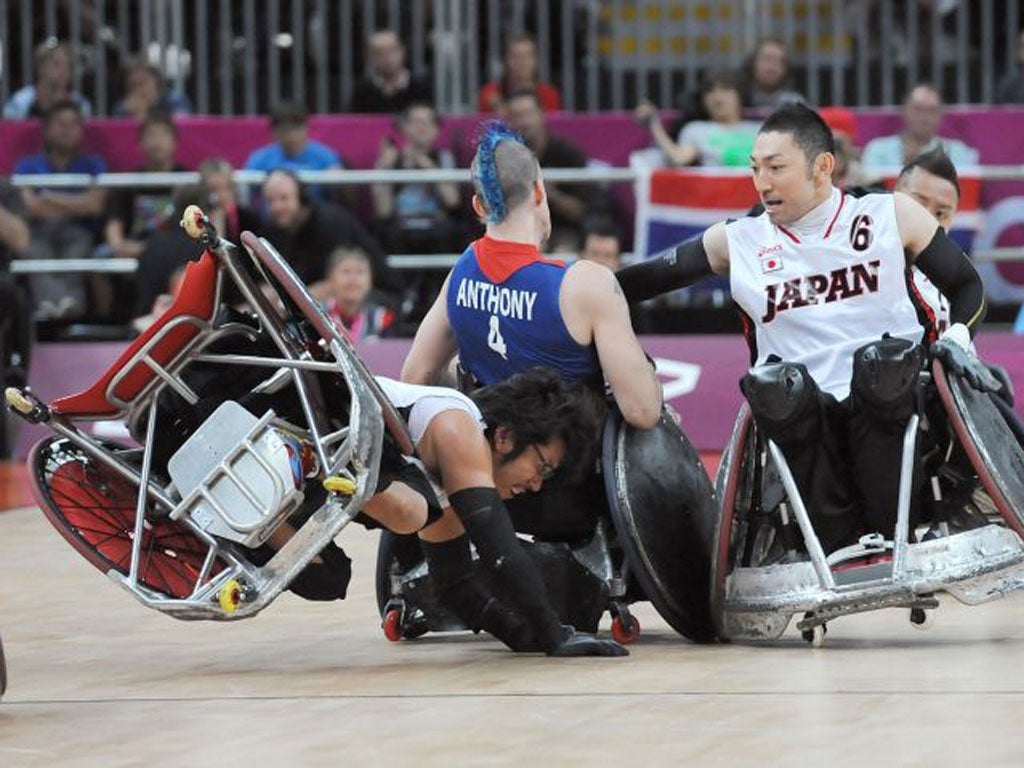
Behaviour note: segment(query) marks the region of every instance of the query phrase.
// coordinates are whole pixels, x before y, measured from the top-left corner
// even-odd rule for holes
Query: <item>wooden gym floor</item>
[[[349,600],[315,605],[285,595],[256,618],[234,624],[184,623],[143,608],[72,551],[32,506],[0,513],[0,624],[9,670],[9,689],[0,707],[0,766],[328,766],[597,765],[799,766],[803,765],[1018,766],[1024,763],[1024,595],[971,610],[945,600],[930,631],[913,630],[904,611],[890,611],[835,621],[822,650],[806,646],[791,627],[784,641],[772,647],[690,645],[672,632],[647,605],[636,606],[644,634],[628,659],[557,659],[512,655],[495,642],[465,634],[388,644],[379,629],[372,588],[375,536],[355,526],[339,538],[355,562]]]

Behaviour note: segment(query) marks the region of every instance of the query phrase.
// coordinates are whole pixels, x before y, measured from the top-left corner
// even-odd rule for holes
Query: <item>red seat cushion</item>
[[[111,381],[124,367],[133,355],[170,322],[177,317],[191,316],[210,321],[215,311],[215,291],[218,265],[215,257],[207,250],[198,261],[188,264],[180,290],[171,307],[137,338],[126,349],[97,382],[88,389],[76,394],[56,399],[50,405],[51,411],[57,414],[81,418],[96,418],[117,415],[122,410],[107,399],[106,393]],[[195,325],[183,324],[173,329],[151,349],[150,356],[161,365],[167,365],[200,331]],[[155,375],[149,366],[140,360],[117,385],[113,395],[129,403],[151,382]]]

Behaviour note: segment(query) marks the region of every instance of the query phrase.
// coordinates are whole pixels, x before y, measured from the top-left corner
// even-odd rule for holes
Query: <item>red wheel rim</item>
[[[129,573],[135,522],[136,486],[98,461],[83,462],[77,449],[68,446],[64,461],[57,460],[53,450],[44,450],[35,458],[43,460],[43,464],[36,463],[35,489],[42,508],[48,519],[69,543],[103,573],[113,569],[124,575]],[[143,533],[138,579],[140,585],[174,598],[183,599],[192,594],[208,551],[207,546],[184,524],[168,520],[158,520],[147,525]],[[214,576],[224,568],[223,561],[215,560],[209,577]],[[53,442],[45,446],[52,449]]]

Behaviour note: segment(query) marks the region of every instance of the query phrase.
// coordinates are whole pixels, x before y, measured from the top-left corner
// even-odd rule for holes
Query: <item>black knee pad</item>
[[[758,425],[770,439],[781,444],[807,439],[818,426],[819,414],[819,388],[803,364],[780,362],[772,362],[753,367],[740,381],[740,388],[747,400]]]
[[[904,339],[887,336],[859,348],[854,355],[851,394],[855,406],[880,421],[905,421],[916,408],[919,377],[924,363],[924,351],[920,345]]]
[[[312,562],[293,579],[287,589],[305,599],[315,601],[328,601],[344,599],[351,576],[351,561],[340,547],[331,542],[319,555],[321,563]]]

